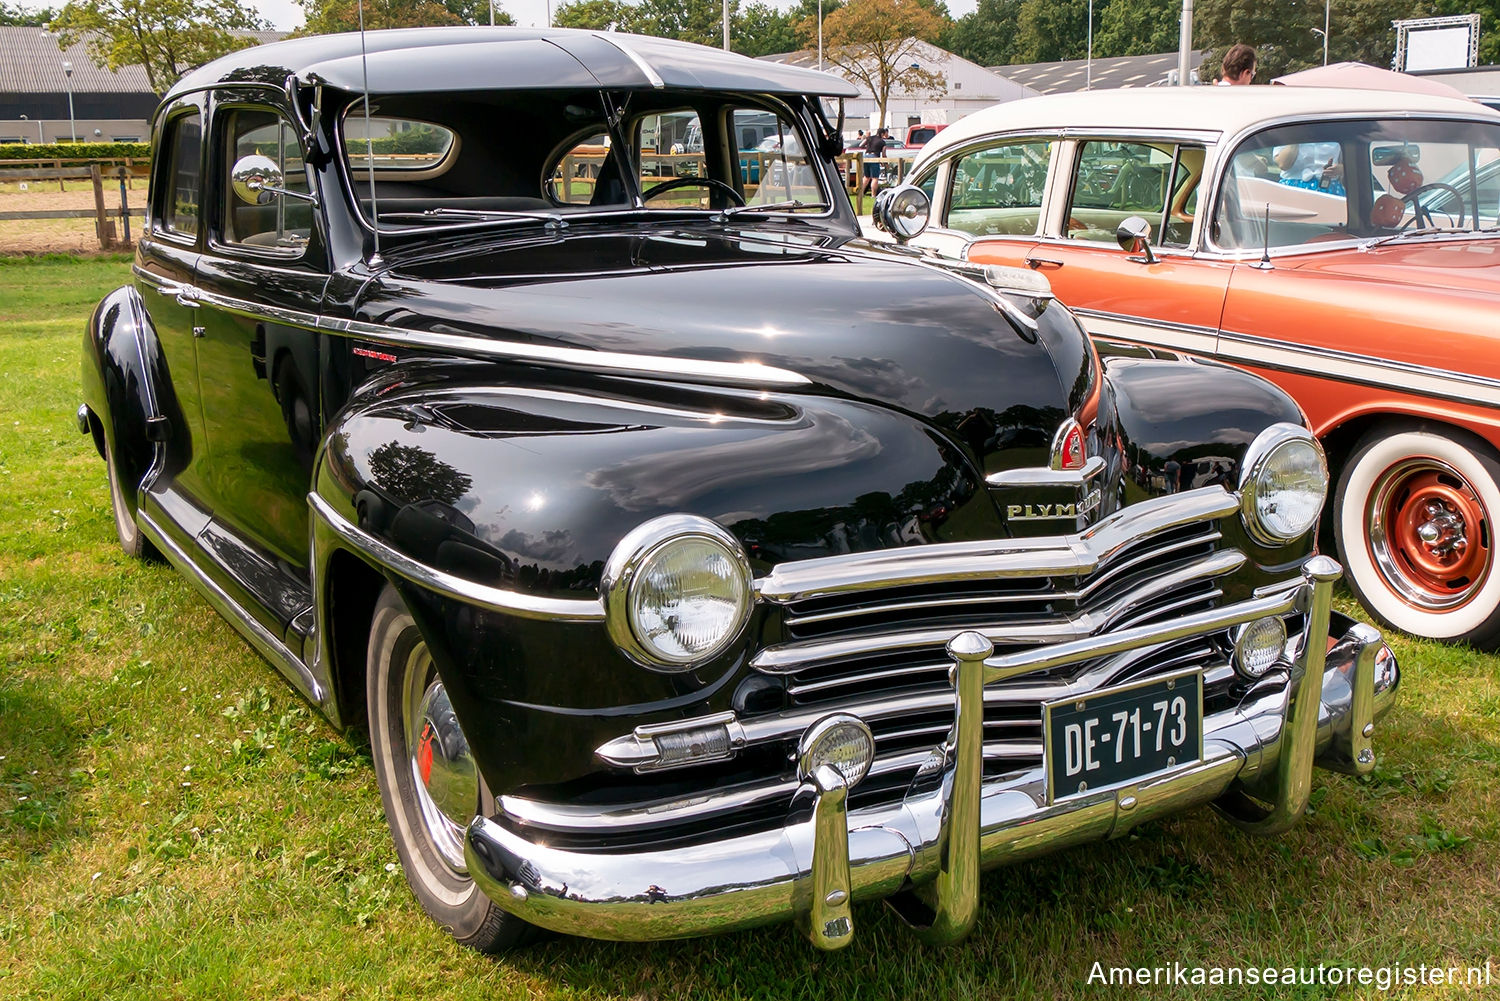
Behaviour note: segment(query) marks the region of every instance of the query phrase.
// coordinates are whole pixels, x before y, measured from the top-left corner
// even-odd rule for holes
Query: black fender
[[[603,565],[625,534],[660,514],[687,513],[711,518],[740,539],[757,574],[787,560],[867,549],[1001,534],[998,514],[966,452],[914,416],[854,399],[549,373],[545,389],[534,388],[537,373],[485,363],[437,361],[394,366],[359,392],[329,423],[314,471],[317,502],[364,537],[444,575],[538,598],[597,604]],[[417,619],[487,780],[496,791],[575,780],[601,771],[593,749],[641,724],[739,708],[748,697],[748,654],[779,637],[780,615],[759,605],[741,641],[698,669],[681,674],[657,673],[627,660],[610,638],[604,622],[509,615],[446,595],[381,561],[368,545],[359,555],[393,580]]]
[[[141,484],[159,475],[167,461],[167,441],[174,422],[165,404],[163,389],[170,384],[156,331],[139,293],[132,286],[123,286],[106,295],[93,310],[85,332],[81,379],[83,400],[115,461],[125,502],[134,511]]]

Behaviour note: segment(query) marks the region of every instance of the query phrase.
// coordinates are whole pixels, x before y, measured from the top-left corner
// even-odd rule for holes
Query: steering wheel
[[[716,179],[704,177],[680,177],[659,183],[644,191],[642,195],[643,201],[647,201],[667,191],[686,186],[701,186],[719,189],[728,194],[740,207],[746,204],[745,198],[732,186]]]
[[[1403,196],[1403,201],[1412,204],[1413,218],[1400,229],[1404,230],[1413,225],[1422,228],[1431,227],[1433,223],[1432,217],[1433,209],[1421,203],[1420,196],[1429,191],[1440,190],[1450,193],[1457,200],[1458,212],[1457,219],[1453,224],[1454,228],[1462,228],[1465,215],[1465,203],[1461,192],[1452,185],[1439,181],[1424,183]],[[1451,213],[1444,210],[1438,210],[1451,218]]]

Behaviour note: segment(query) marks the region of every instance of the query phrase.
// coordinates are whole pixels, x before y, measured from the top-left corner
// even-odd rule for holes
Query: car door
[[[157,501],[169,505],[171,516],[162,527],[173,534],[179,544],[190,543],[195,525],[203,522],[209,502],[205,480],[207,451],[198,381],[197,333],[201,330],[197,293],[194,285],[201,247],[204,162],[204,110],[201,95],[176,101],[163,116],[156,138],[159,146],[152,183],[150,218],[140,241],[136,269],[137,285],[166,363],[171,403],[168,461],[152,486]]]
[[[986,263],[1020,265],[1040,235],[1050,174],[1060,142],[1053,136],[991,137],[959,148],[934,167],[924,170],[914,181],[933,198],[933,224],[913,242],[948,257],[961,258],[981,247]]]
[[[997,253],[991,240],[978,241],[969,250],[969,260],[980,263],[1024,264],[1046,275],[1059,298],[1073,308],[1093,335],[1212,354],[1232,264],[1195,253],[1197,190],[1206,160],[1206,147],[1197,142],[1087,138],[1078,140],[1067,153],[1065,169],[1053,170],[1053,192],[1042,236],[1018,262],[1013,247]],[[1134,216],[1151,224],[1150,252],[1121,250],[1116,234],[1120,223]]]
[[[203,298],[198,358],[204,422],[210,451],[208,485],[214,504],[214,523],[201,540],[228,586],[269,626],[284,628],[306,608],[309,518],[306,498],[321,428],[318,379],[320,339],[314,328],[327,280],[326,254],[298,134],[287,116],[274,106],[255,102],[256,94],[226,91],[215,98],[211,125],[208,243],[199,265],[198,286]],[[258,191],[234,184],[257,171],[264,180]],[[267,184],[293,194],[266,192]]]

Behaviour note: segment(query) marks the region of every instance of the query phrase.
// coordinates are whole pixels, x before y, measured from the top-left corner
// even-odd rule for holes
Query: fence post
[[[54,168],[61,171],[62,167],[62,163],[61,159],[55,159],[52,162]],[[58,178],[59,188],[60,192],[65,192],[64,180],[60,175]]]
[[[129,166],[123,166],[116,169],[119,178],[120,192],[120,215],[123,232],[123,244],[128,248],[131,244],[131,238],[127,189],[127,180],[129,176]]]
[[[102,172],[98,164],[92,164],[89,169],[90,177],[93,186],[96,217],[96,233],[99,240],[101,250],[108,249],[110,243],[109,224],[107,218],[103,191]]]

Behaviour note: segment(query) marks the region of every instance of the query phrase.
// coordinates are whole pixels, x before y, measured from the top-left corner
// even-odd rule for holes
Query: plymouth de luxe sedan
[[[1377,631],[1329,611],[1339,566],[1312,544],[1328,481],[1321,449],[1289,396],[1255,375],[1200,361],[1101,356],[1039,275],[929,263],[919,252],[863,241],[836,164],[846,82],[663,39],[581,31],[456,28],[295,39],[236,53],[186,75],[155,114],[150,214],[129,285],[102,300],[85,332],[81,424],[104,458],[119,540],[128,553],[166,558],[335,726],[367,726],[387,820],[410,887],[429,915],[465,945],[497,951],[538,927],[604,939],[662,940],[794,919],[822,949],[851,941],[854,900],[885,898],[929,940],[955,941],[976,921],[980,868],[1124,834],[1146,820],[1207,802],[1249,831],[1280,832],[1305,810],[1315,766],[1356,774],[1372,768],[1374,724],[1395,700],[1398,667]],[[654,149],[689,117],[704,139],[702,173],[659,177]],[[772,116],[783,139],[757,185],[739,169],[738,124]],[[888,196],[881,217],[904,234],[916,207]],[[1215,476],[1179,485],[1182,463],[1212,466]]]
[[[1500,299],[1500,115],[1474,102],[1413,94],[1281,87],[1115,90],[1013,102],[967,117],[928,144],[912,178],[933,198],[934,225],[916,242],[977,264],[1028,266],[1045,275],[1095,336],[1159,346],[1244,365],[1292,393],[1326,450],[1338,485],[1327,524],[1359,598],[1384,623],[1427,637],[1500,647]],[[1120,225],[1131,217],[1149,227],[1149,240],[1131,236],[1125,253],[1115,246]]]

